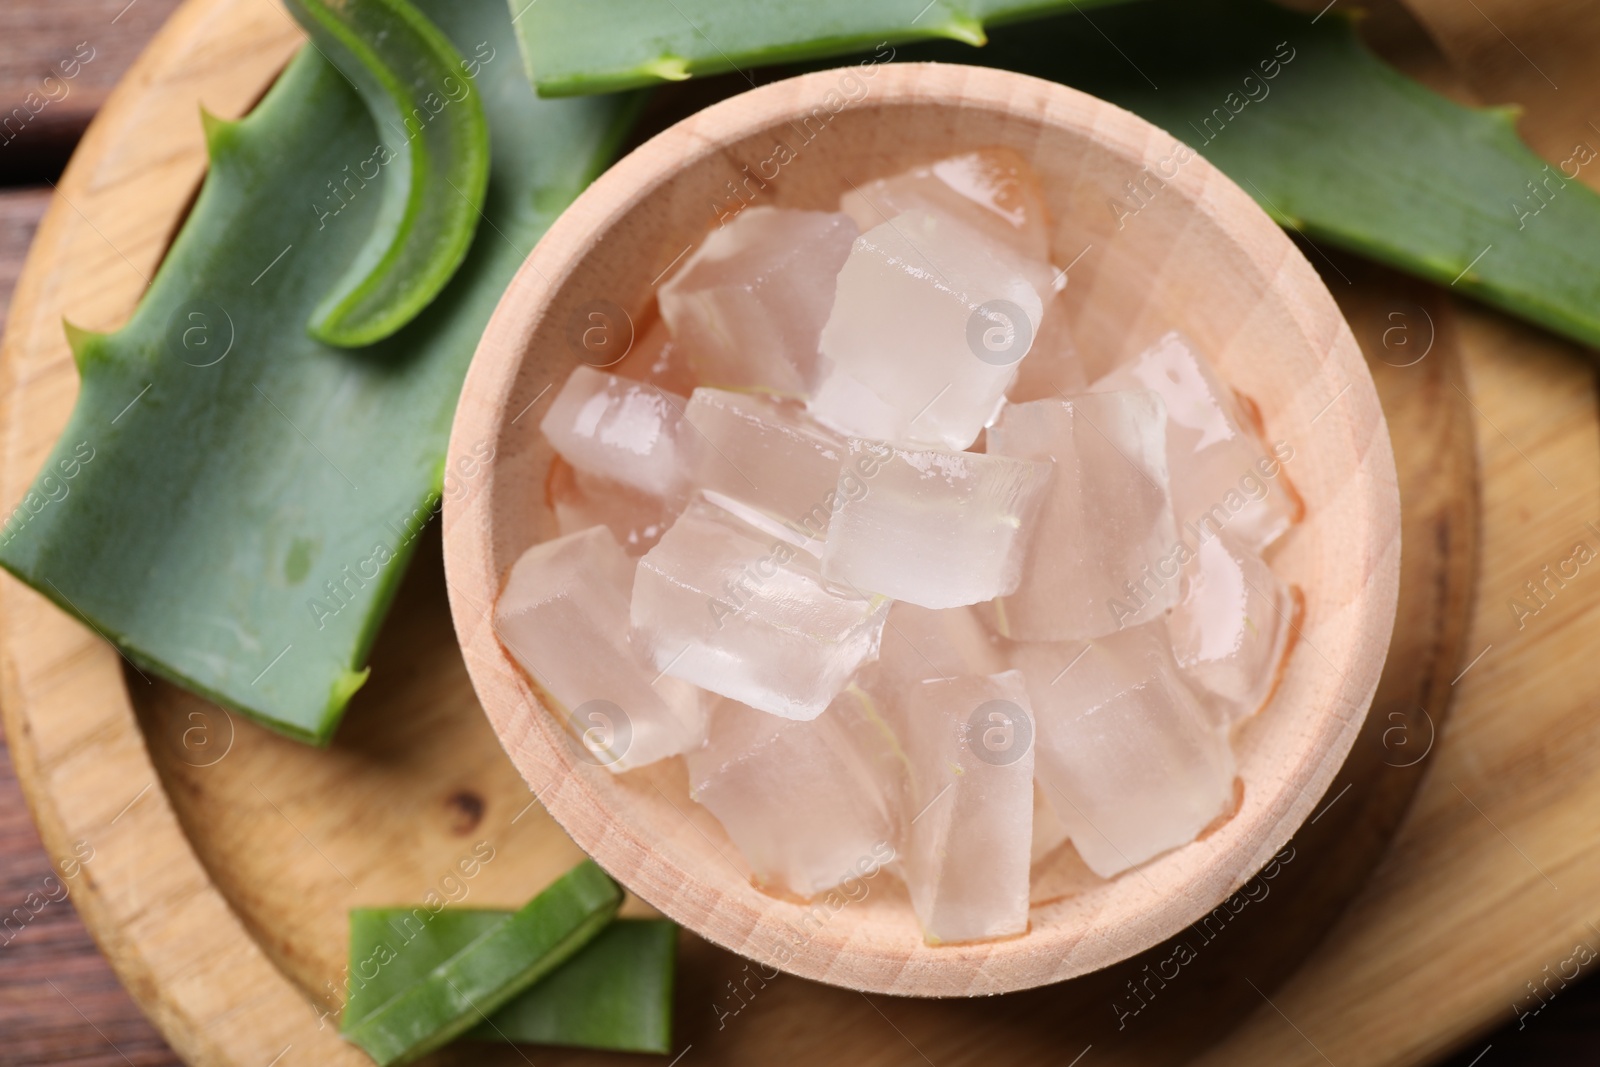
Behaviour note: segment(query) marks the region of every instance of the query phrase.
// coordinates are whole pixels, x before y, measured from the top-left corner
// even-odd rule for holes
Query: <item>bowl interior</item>
[[[602,176],[556,223],[506,292],[475,357],[454,427],[446,486],[446,560],[456,627],[479,695],[503,745],[540,799],[586,851],[640,896],[701,935],[788,972],[865,990],[920,995],[966,995],[1028,988],[1098,969],[1150,947],[1215,908],[1281,848],[1321,796],[1349,750],[1375,689],[1393,621],[1399,562],[1398,504],[1392,453],[1374,389],[1349,329],[1307,260],[1244,192],[1171,136],[1118,108],[1061,86],[1006,72],[950,65],[898,64],[829,70],[756,89],[699,113],[650,141]],[[1236,816],[1205,837],[1108,882],[1094,878],[1066,848],[1035,872],[1030,932],[1010,941],[925,947],[902,888],[886,873],[858,880],[807,904],[776,899],[753,888],[743,860],[711,815],[690,801],[680,760],[618,776],[584,761],[493,636],[488,614],[511,565],[526,547],[556,534],[542,487],[552,455],[537,428],[544,401],[580,360],[583,329],[598,324],[624,331],[653,304],[654,287],[706,232],[743,203],[832,210],[849,186],[960,151],[1002,144],[1030,159],[1043,180],[1079,349],[1098,365],[1136,351],[1172,327],[1186,331],[1235,387],[1255,401],[1308,512],[1275,554],[1274,568],[1306,597],[1299,636],[1272,705],[1235,734],[1242,799]]]

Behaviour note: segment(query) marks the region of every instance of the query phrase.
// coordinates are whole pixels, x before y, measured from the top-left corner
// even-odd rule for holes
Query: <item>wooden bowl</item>
[[[443,524],[453,622],[475,687],[500,741],[531,788],[577,843],[636,894],[695,932],[734,951],[793,974],[866,991],[931,996],[990,994],[1047,984],[1099,969],[1155,945],[1218,906],[1287,843],[1340,768],[1364,719],[1382,668],[1394,618],[1399,570],[1399,509],[1393,454],[1376,393],[1352,334],[1322,283],[1293,243],[1241,189],[1166,133],[1121,109],[1063,86],[1000,70],[937,64],[868,64],[772,83],[710,107],[658,135],[606,172],[558,220],[514,278],[489,324],[468,375],[452,434]],[[1269,439],[1293,450],[1285,468],[1307,504],[1306,518],[1275,554],[1274,568],[1306,596],[1301,630],[1273,703],[1234,737],[1243,797],[1236,815],[1203,838],[1109,881],[1096,880],[1066,848],[1036,874],[1030,931],[1009,941],[926,947],[903,890],[887,875],[805,905],[762,894],[714,817],[689,800],[680,760],[617,776],[582,759],[492,632],[492,607],[511,565],[528,546],[555,534],[542,488],[552,453],[537,429],[544,404],[579,359],[577,337],[597,309],[618,329],[650,305],[655,285],[739,198],[786,207],[833,210],[844,189],[913,164],[988,145],[1010,146],[1029,159],[1044,179],[1058,263],[1070,264],[1067,290],[1081,350],[1103,360],[1134,351],[1171,327],[1185,330],[1237,388],[1258,402]]]

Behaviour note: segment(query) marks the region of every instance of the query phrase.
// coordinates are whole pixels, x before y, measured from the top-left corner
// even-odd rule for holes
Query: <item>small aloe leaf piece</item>
[[[467,1039],[653,1053],[669,1052],[672,1042],[672,1010],[678,927],[666,919],[615,919],[568,960],[509,1001],[464,1035]],[[368,1006],[383,1003],[426,976],[428,972],[513,915],[509,910],[448,908],[436,910],[420,905],[412,907],[358,909],[350,913],[351,1013],[370,1010]],[[359,977],[372,972],[371,982]]]
[[[610,922],[622,900],[621,890],[594,862],[585,860],[515,912],[444,909],[432,914],[425,906],[403,912],[400,928],[393,924],[397,909],[365,909],[351,912],[351,990],[341,1024],[341,1034],[367,1052],[380,1066],[410,1061],[440,1047],[490,1017],[506,1003],[566,962]],[[373,979],[362,981],[368,968],[376,971]]]
[[[541,96],[561,96],[610,91],[767,64],[830,57],[914,41],[943,38],[981,46],[986,40],[985,26],[1056,12],[1096,7],[1121,0],[809,0],[803,4],[786,0],[607,0],[602,17],[591,0],[509,0],[527,72]]]
[[[424,0],[423,8],[473,60],[474,91],[485,101],[494,147],[483,225],[456,277],[410,325],[369,349],[324,346],[304,329],[312,310],[355,259],[374,223],[379,189],[356,196],[331,216],[319,216],[329,179],[372,155],[379,134],[350,83],[313,49],[302,49],[256,108],[239,122],[209,125],[212,165],[194,206],[128,324],[109,334],[70,334],[82,384],[71,418],[30,490],[0,525],[0,565],[120,647],[137,664],[292,737],[327,743],[357,685],[380,622],[444,486],[444,456],[457,397],[468,363],[505,286],[547,226],[612,157],[639,101],[629,97],[542,101],[533,96],[510,45],[511,27],[503,4]]]
[[[313,311],[308,325],[313,336],[333,346],[360,347],[379,341],[407,324],[438,295],[466,257],[481,215],[489,176],[490,150],[487,118],[468,65],[446,35],[407,0],[284,0],[321,53],[355,86],[372,116],[379,135],[378,151],[328,178],[319,213],[328,214],[371,184],[364,167],[390,171],[378,194],[380,202],[367,242]]]
[[[678,927],[669,920],[617,919],[563,965],[507,1003],[467,1036],[477,1040],[578,1047],[606,1050],[664,1054],[672,1048],[672,1014]]]

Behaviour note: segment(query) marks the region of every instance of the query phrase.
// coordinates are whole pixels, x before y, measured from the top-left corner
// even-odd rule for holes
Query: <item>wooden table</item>
[[[179,1062],[117,983],[63,895],[37,837],[7,760],[0,759],[0,914],[29,914],[21,932],[0,937],[0,1065],[49,1063],[77,1065],[121,1064],[160,1065]],[[0,12],[0,111],[7,112],[77,56],[93,55],[80,61],[64,95],[52,86],[55,99],[0,149],[0,309],[4,308],[27,245],[50,193],[48,186],[103,97],[177,1],[173,0],[7,0]],[[1600,983],[1592,980],[1564,991],[1531,1025],[1521,1029],[1514,1023],[1469,1045],[1445,1066],[1593,1063],[1600,1048]],[[1446,52],[1480,74],[1494,71],[1496,40],[1459,41],[1444,9],[1458,6],[1418,0],[1415,6],[1440,36]],[[1506,0],[1482,0],[1503,26]],[[1557,3],[1546,12],[1552,21],[1562,14]],[[1541,149],[1550,150],[1534,129],[1530,134]],[[1482,85],[1474,86],[1493,95],[1493,83]],[[905,1063],[919,1061],[906,1047]],[[1517,47],[1501,40],[1502,52]]]
[[[0,1064],[68,1064],[78,1067],[125,1065],[164,1067],[180,1063],[117,981],[62,893],[16,782],[8,755],[0,758],[0,915],[19,908],[32,916],[19,933],[0,934]],[[29,242],[48,201],[50,188],[83,130],[123,72],[176,5],[173,0],[7,0],[0,8],[0,116],[21,105],[39,109],[20,130],[13,124],[0,147],[0,325]]]

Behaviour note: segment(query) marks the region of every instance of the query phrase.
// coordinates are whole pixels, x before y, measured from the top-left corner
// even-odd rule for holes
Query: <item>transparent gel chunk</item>
[[[1091,638],[1156,618],[1176,601],[1179,587],[1176,533],[1168,491],[1164,409],[1159,395],[1144,389],[1008,405],[986,439],[990,455],[1055,462],[1055,476],[1041,507],[1019,588],[995,606],[996,629],[1018,640],[1071,640]]]
[[[897,850],[904,844],[901,830],[911,817],[905,810],[908,804],[910,779],[904,722],[890,709],[882,688],[873,682],[879,678],[876,664],[868,664],[859,670],[856,678],[829,706],[824,714],[836,718],[850,736],[855,751],[860,753],[868,769],[877,792],[884,800],[892,829],[890,840]]]
[[[800,538],[820,543],[826,535],[845,449],[844,439],[810,419],[799,405],[765,396],[701,388],[692,394],[685,416],[689,428],[683,439],[687,477],[691,485],[745,503],[792,530]]]
[[[908,751],[912,726],[911,695],[920,681],[1004,672],[1009,666],[999,641],[969,607],[935,611],[896,601],[891,605],[882,634],[878,659],[863,666],[834,707],[843,707],[852,695],[859,713],[854,719],[863,735],[862,749],[872,753],[895,821],[897,847],[904,848],[904,833],[916,811],[912,801]]]
[[[981,602],[1017,590],[1034,518],[1050,481],[1051,464],[996,455],[898,448],[880,442],[851,439],[846,466],[862,475],[859,492],[841,483],[822,559],[823,574],[831,581],[929,608],[948,608]]]
[[[751,867],[760,886],[810,898],[851,878],[869,877],[894,857],[886,803],[841,713],[831,711],[807,722],[778,718],[731,700],[716,699],[708,743],[687,756],[691,796],[715,815]]]
[[[887,739],[891,753],[898,753],[902,765],[912,725],[911,696],[921,681],[1001,673],[1009,667],[1003,649],[972,608],[928,609],[897,601],[890,608],[881,639],[878,659],[860,669],[853,689],[864,701],[868,718]],[[899,798],[897,810],[902,828],[915,814],[909,794],[909,779],[904,768],[889,777],[901,785],[890,793]],[[885,756],[883,761],[894,771],[896,761]]]
[[[1084,359],[1077,348],[1069,323],[1066,295],[1056,295],[1046,306],[1039,333],[1027,357],[1019,363],[1016,377],[1007,394],[1012,404],[1044,399],[1062,399],[1089,391],[1089,380]]]
[[[1027,929],[1032,837],[1034,754],[1032,716],[1022,674],[1014,670],[990,676],[965,676],[917,683],[910,695],[912,722],[908,742],[915,812],[909,828],[903,868],[911,899],[925,936],[930,943],[970,941],[1019,934]]]
[[[1040,182],[1025,159],[1012,149],[989,147],[922,165],[888,178],[867,182],[842,195],[840,207],[864,232],[909,210],[948,215],[1011,247],[1022,258],[1043,262],[1050,258],[1048,220]]]
[[[846,435],[879,440],[893,440],[902,435],[903,420],[899,411],[851,375],[824,357],[819,360],[819,384],[807,403],[807,412],[821,423]]]
[[[842,690],[860,665],[876,657],[888,603],[882,597],[858,596],[823,583],[816,559],[793,545],[763,532],[705,500],[695,500],[639,563],[630,610],[634,639],[660,671],[773,714],[793,719],[815,719]]]
[[[676,678],[662,677],[628,641],[627,620],[634,566],[605,527],[597,526],[529,548],[515,563],[495,609],[495,630],[501,641],[556,706],[563,723],[591,760],[620,772],[698,747],[705,738],[706,716],[700,691]]]
[[[929,609],[906,602],[896,602],[890,609],[882,638],[877,668],[883,676],[883,684],[897,691],[908,692],[917,683],[925,680],[1000,673],[1006,669],[1005,653],[972,608]]]
[[[1259,551],[1281,536],[1303,513],[1303,506],[1279,459],[1261,440],[1247,408],[1183,335],[1173,330],[1132,361],[1116,368],[1092,386],[1094,392],[1142,388],[1160,393],[1168,414],[1167,453],[1173,484],[1173,505],[1179,527],[1210,531],[1226,528],[1240,543]]]
[[[912,209],[861,234],[840,271],[832,309],[819,342],[830,373],[845,373],[855,385],[827,390],[809,404],[813,416],[851,435],[959,451],[968,447],[996,411],[1040,325],[1043,303],[1034,282],[1049,266],[1023,260],[1006,245],[950,218]],[[861,388],[883,403],[864,420]]]
[[[625,356],[615,366],[603,368],[619,376],[657,386],[670,394],[686,397],[695,388],[696,378],[689,365],[686,347],[673,339],[664,319],[657,314],[651,314],[647,325],[635,337]]]
[[[856,225],[843,213],[804,211],[757,206],[747,208],[710,234],[659,292],[659,306],[675,341],[686,348],[690,362],[703,384],[719,387],[757,389],[790,396],[807,396],[815,383],[818,340],[834,299],[835,277],[844,264],[857,233]]]
[[[555,513],[559,535],[576,533],[596,525],[605,525],[628,556],[640,556],[657,543],[678,510],[661,498],[644,493],[628,485],[576,469],[558,455],[553,460],[547,482],[547,497]]]
[[[1055,812],[1043,790],[1036,781],[1034,787],[1033,821],[1030,854],[1030,865],[1036,865],[1047,858],[1068,841],[1070,835],[1066,825]]]
[[[1274,574],[1261,558],[1225,533],[1202,540],[1182,569],[1182,597],[1166,620],[1177,664],[1187,678],[1219,712],[1222,720],[1230,724],[1258,712],[1275,688],[1290,641],[1291,625],[1296,609],[1293,591]]]
[[[679,425],[686,398],[669,394],[654,386],[580,366],[566,380],[539,426],[551,444],[574,468],[619,482],[656,497],[670,497],[680,485]]]
[[[1084,862],[1105,879],[1195,839],[1207,826],[1231,809],[1236,768],[1226,734],[1200,705],[1180,677],[1168,644],[1164,623],[1159,620],[1089,642],[1027,643],[1014,647],[1012,661],[1024,674],[1036,721],[1036,775]]]

